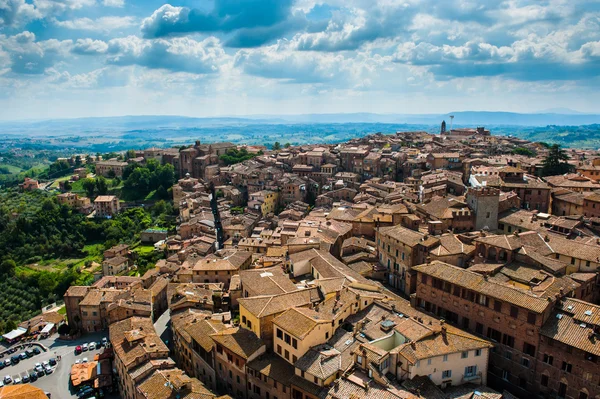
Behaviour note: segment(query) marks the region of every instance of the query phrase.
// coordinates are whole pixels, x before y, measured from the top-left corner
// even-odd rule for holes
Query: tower
[[[450,122],[451,120],[450,125],[450,131],[452,130],[454,115],[450,115],[449,118],[450,116]]]
[[[490,231],[494,231],[498,229],[499,198],[500,192],[498,189],[489,187],[478,187],[474,188],[469,188],[467,192],[466,199],[468,205],[475,215],[475,230],[481,230],[486,229]]]
[[[440,134],[445,134],[446,130],[446,123],[444,119],[441,124],[441,127]]]

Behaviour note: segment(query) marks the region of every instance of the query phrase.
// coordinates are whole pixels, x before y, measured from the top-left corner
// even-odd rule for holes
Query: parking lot
[[[73,341],[64,341],[56,339],[57,335],[52,336],[51,338],[39,341],[48,348],[48,352],[43,352],[30,358],[21,361],[17,364],[6,367],[0,371],[3,380],[8,375],[13,379],[18,378],[22,379],[23,375],[28,374],[35,368],[36,363],[49,362],[51,358],[57,359],[56,365],[52,367],[52,373],[40,377],[35,381],[30,383],[52,394],[52,398],[76,398],[75,392],[70,390],[70,375],[71,367],[78,359],[82,361],[85,357],[89,361],[93,361],[95,354],[101,352],[102,348],[83,352],[79,355],[75,355],[75,348],[89,342],[101,342],[102,338],[108,335],[99,333],[97,334],[88,334],[81,338]],[[107,398],[118,398],[118,396],[107,396]],[[0,360],[4,360],[12,355],[5,356]],[[23,351],[16,351],[13,355],[21,353]]]

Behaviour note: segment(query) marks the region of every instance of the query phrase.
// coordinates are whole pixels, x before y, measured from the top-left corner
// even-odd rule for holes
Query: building
[[[439,244],[439,239],[420,232],[411,230],[399,225],[394,226],[379,228],[376,235],[377,248],[379,256],[379,263],[387,269],[388,273],[388,283],[394,287],[407,294],[415,292],[416,284],[412,267],[425,262],[430,250]]]
[[[30,384],[26,383],[27,384],[9,385],[0,387],[0,399],[49,399],[50,395],[41,389]]]
[[[486,229],[494,232],[498,227],[498,217],[499,209],[500,191],[493,188],[481,187],[479,188],[470,188],[467,192],[466,201],[468,205],[473,211],[475,215],[475,222],[474,224],[475,230],[481,230]]]
[[[121,256],[116,256],[111,258],[105,259],[102,264],[103,276],[114,276],[123,273],[129,269],[129,259]]]
[[[417,274],[417,287],[415,301],[418,307],[479,336],[486,337],[495,343],[496,349],[490,355],[490,366],[488,370],[488,382],[493,389],[506,390],[520,397],[540,392],[533,372],[536,366],[540,348],[542,327],[551,315],[554,302],[576,289],[579,285],[567,277],[558,278],[546,273],[539,272],[535,274],[535,268],[520,264],[516,264],[480,273],[435,261],[414,267]]]
[[[26,177],[23,183],[19,184],[19,188],[24,191],[31,191],[39,189],[39,182],[36,180]]]
[[[93,204],[95,213],[95,217],[104,218],[111,218],[115,216],[120,210],[120,205],[118,197],[111,195],[104,195],[96,197]]]
[[[115,158],[114,160],[100,161],[96,162],[96,174],[101,175],[105,177],[117,177],[122,178],[124,169],[128,166],[128,162],[117,161]]]

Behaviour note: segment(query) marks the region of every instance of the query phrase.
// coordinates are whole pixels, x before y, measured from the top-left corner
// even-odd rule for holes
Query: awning
[[[17,329],[10,331],[10,332],[3,335],[3,338],[7,340],[13,340],[22,336],[26,334],[28,330],[21,327],[18,327]]]
[[[42,329],[41,333],[44,334],[49,334],[54,327],[56,325],[53,323],[49,323]]]

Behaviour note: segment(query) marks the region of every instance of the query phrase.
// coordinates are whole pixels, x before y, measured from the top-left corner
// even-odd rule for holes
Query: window
[[[466,351],[463,351],[461,354],[461,358],[463,359],[468,358],[468,353],[470,352]]]
[[[448,355],[443,355],[443,361],[446,362],[448,361]]]
[[[389,357],[382,362],[379,368],[382,372],[389,367]]]
[[[277,352],[280,356],[282,352],[282,347],[279,345],[277,345]]]
[[[502,302],[495,300],[494,303],[494,310],[498,312],[501,312],[502,308]]]
[[[473,356],[477,357],[481,356],[482,352],[482,350],[480,349],[476,349],[475,351],[475,355]]]
[[[427,364],[430,365],[431,365],[432,361],[432,359],[428,359]]]
[[[571,259],[571,265],[575,265],[575,262],[576,260],[573,256]]]
[[[510,311],[510,316],[517,319],[519,311],[518,307],[514,306],[511,306]]]
[[[506,381],[508,381],[510,377],[510,372],[507,370],[502,370],[502,379]]]
[[[529,358],[525,357],[523,357],[522,356],[521,361],[522,366],[527,367],[531,366],[530,365],[530,361]]]
[[[283,333],[279,328],[278,330],[277,328],[276,333],[277,338],[282,339],[283,339]]]
[[[292,345],[294,349],[297,349],[297,340],[294,338],[292,338]]]
[[[483,335],[484,326],[480,323],[476,323],[476,327],[475,330],[477,334]]]
[[[529,311],[527,321],[530,324],[535,325],[537,319],[537,315],[534,313]]]
[[[548,385],[549,379],[548,375],[543,374],[541,377],[541,385],[545,387],[549,386]]]
[[[290,345],[291,343],[291,338],[289,334],[288,336],[287,332],[284,336],[284,340],[286,344]]]
[[[429,277],[425,274],[421,274],[421,281],[423,284],[427,284],[427,277]]]
[[[284,353],[285,353],[285,359],[288,360],[289,360],[289,351],[286,349]]]
[[[298,358],[294,355],[292,355],[292,362],[295,363],[296,363],[297,359]]]
[[[247,322],[247,325],[250,330],[252,327],[252,323],[249,319]]]
[[[242,323],[245,324],[246,324],[246,319],[247,321],[246,316],[242,316]]]
[[[363,361],[363,360],[362,356],[358,355],[357,358],[357,363],[361,365],[362,365]]]
[[[301,373],[301,377],[304,378],[305,377],[305,373],[302,369]]]
[[[506,351],[504,355],[505,358],[511,360],[512,360],[512,352],[508,351]]]
[[[465,374],[464,372],[465,377],[472,377],[476,375],[477,373],[477,366],[468,366],[466,367],[465,368]]]
[[[579,395],[579,399],[588,399],[588,394],[587,392],[582,390],[583,391],[580,391]]]
[[[452,372],[452,370],[444,370],[442,373],[442,378],[445,379],[451,378]]]
[[[544,354],[543,358],[543,362],[547,364],[552,365],[553,363],[553,356],[546,354]]]
[[[535,357],[536,347],[526,342],[524,343],[523,352],[530,356]]]
[[[236,375],[236,380],[239,385],[240,383],[240,379],[239,374],[237,377]]]
[[[503,344],[512,348],[514,347],[514,343],[515,341],[514,337],[511,336],[507,334],[504,334],[502,340],[502,344]]]
[[[317,384],[318,384],[319,381],[317,377],[314,377],[314,383]]]
[[[565,383],[561,382],[560,382],[558,391],[557,396],[560,398],[566,398],[567,386]]]
[[[571,364],[564,361],[563,361],[561,369],[564,371],[568,372],[570,373],[572,369],[572,365]]]

